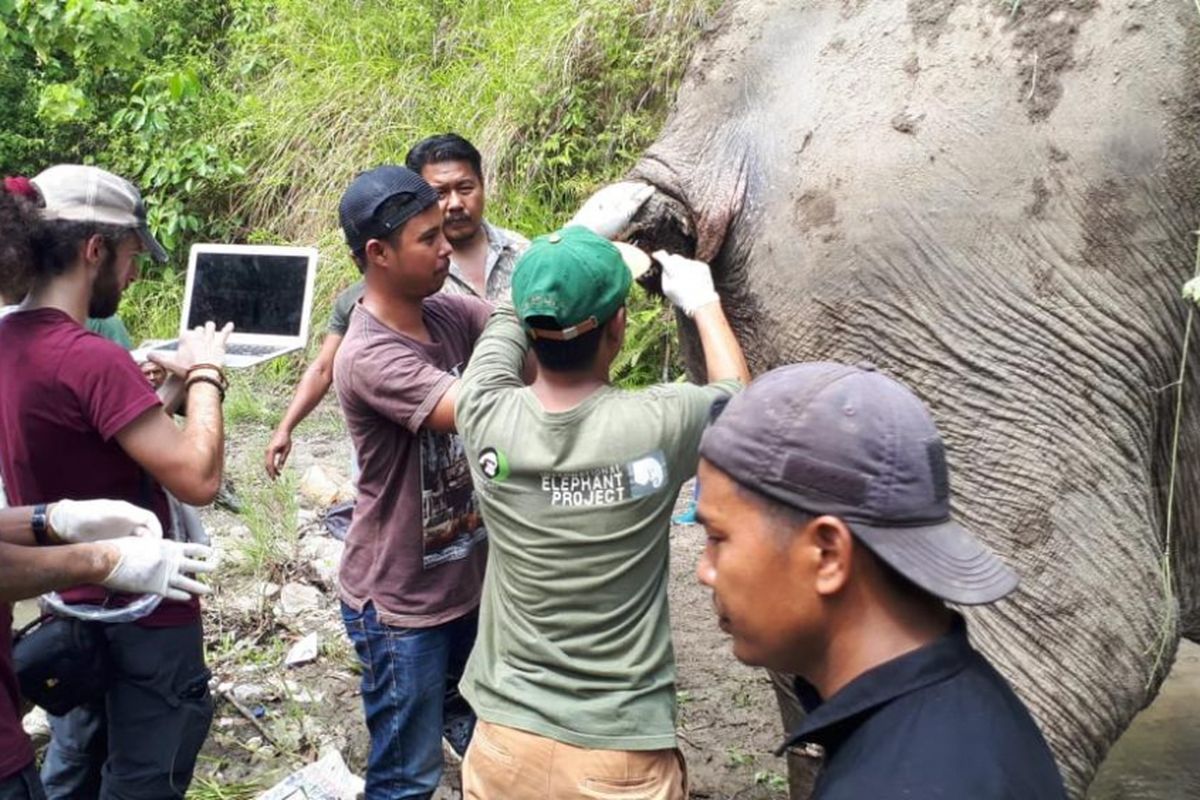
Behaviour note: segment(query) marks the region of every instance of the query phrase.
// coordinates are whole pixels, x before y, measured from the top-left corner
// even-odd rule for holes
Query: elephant
[[[1072,797],[1081,797],[1110,746],[1159,689],[1181,636],[1200,636],[1200,536],[1200,360],[1193,351],[1180,382],[1188,308],[1178,291],[1198,263],[1192,232],[1200,221],[1200,16],[1192,0],[917,0],[733,0],[721,8],[694,52],[663,130],[626,176],[656,189],[632,228],[635,241],[648,248],[664,247],[706,260],[755,373],[798,361],[870,362],[913,388],[931,407],[948,449],[955,515],[1020,572],[1019,592],[993,607],[966,610],[972,639],[1010,681],[1042,726]],[[704,377],[696,338],[681,318],[688,369]],[[781,694],[786,717],[798,709]]]

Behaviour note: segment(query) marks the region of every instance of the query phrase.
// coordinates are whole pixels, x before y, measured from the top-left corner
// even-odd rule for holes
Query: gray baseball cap
[[[810,514],[838,516],[873,553],[914,584],[943,599],[965,605],[992,603],[1015,590],[1018,576],[973,535],[951,519],[949,477],[942,440],[926,407],[908,388],[869,365],[851,366],[833,363],[808,363],[777,368],[757,378],[744,392],[733,398],[703,436],[699,454],[738,482],[785,505]]]
[[[145,207],[140,192],[131,182],[95,166],[63,164],[50,167],[31,179],[41,198],[41,216],[47,220],[61,220],[119,226],[134,230],[151,257],[160,262],[168,261],[166,251],[150,232],[147,224]]]

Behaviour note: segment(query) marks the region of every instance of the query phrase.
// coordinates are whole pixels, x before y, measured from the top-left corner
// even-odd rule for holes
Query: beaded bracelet
[[[185,390],[189,391],[192,386],[198,383],[206,383],[213,386],[218,390],[220,403],[224,401],[226,392],[225,386],[217,379],[207,375],[189,375],[185,383]]]

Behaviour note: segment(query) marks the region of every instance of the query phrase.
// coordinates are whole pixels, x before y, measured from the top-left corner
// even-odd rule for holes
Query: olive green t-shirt
[[[617,750],[646,750],[676,747],[675,669],[668,610],[669,519],[680,485],[696,471],[699,440],[713,402],[741,388],[736,380],[709,385],[669,384],[633,392],[605,386],[569,412],[547,413],[520,377],[528,344],[510,305],[495,310],[462,379],[455,413],[490,539],[478,634],[460,688],[480,718],[581,747]]]

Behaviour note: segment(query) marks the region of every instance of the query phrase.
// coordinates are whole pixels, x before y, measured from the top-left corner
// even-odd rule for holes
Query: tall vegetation
[[[324,0],[0,0],[0,97],[6,120],[0,131],[0,172],[29,174],[56,160],[90,160],[133,178],[148,194],[152,225],[174,254],[173,263],[146,276],[128,294],[122,312],[137,336],[168,335],[176,320],[187,244],[200,238],[317,244],[325,256],[319,279],[318,307],[355,276],[337,232],[335,208],[340,192],[356,172],[379,163],[400,161],[414,140],[452,129],[475,141],[484,154],[491,219],[531,235],[561,223],[594,188],[622,174],[657,133],[692,44],[718,0]],[[663,315],[639,299],[631,336],[636,356],[623,363],[625,383],[659,379],[670,342]]]

